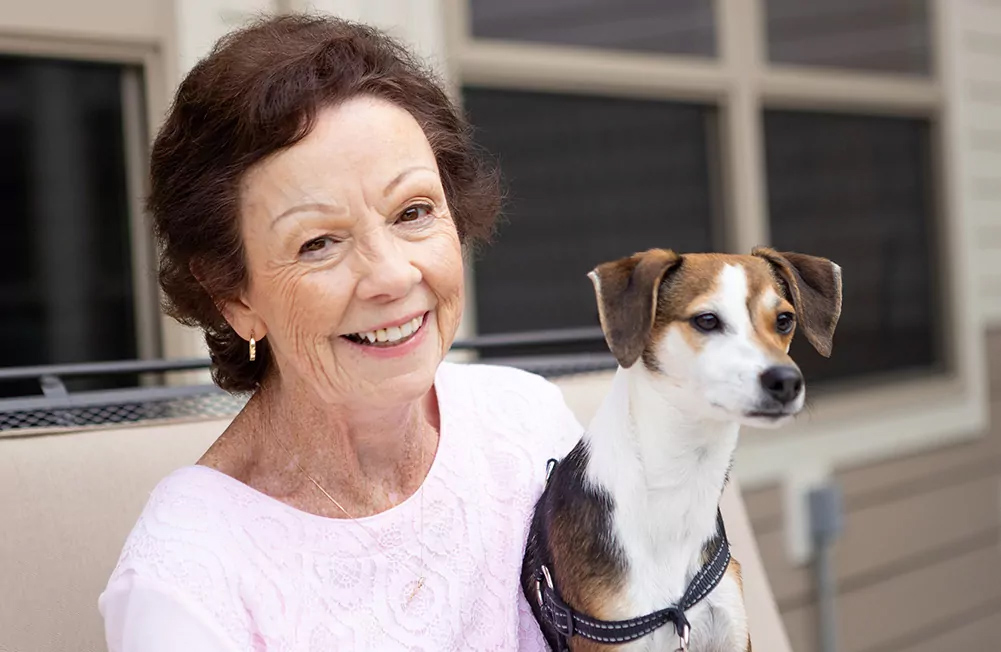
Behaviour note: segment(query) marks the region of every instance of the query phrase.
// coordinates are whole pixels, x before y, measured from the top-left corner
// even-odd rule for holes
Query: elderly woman
[[[185,79],[152,151],[151,211],[162,250],[160,278],[173,317],[204,329],[220,387],[251,395],[248,404],[196,465],[172,472],[154,490],[99,601],[111,652],[175,650],[539,650],[545,645],[518,586],[530,510],[544,483],[546,458],[565,454],[582,433],[556,387],[539,377],[507,368],[443,363],[461,319],[464,279],[461,248],[489,234],[498,204],[496,177],[475,155],[466,124],[434,80],[398,45],[371,28],[327,18],[282,17],[267,20],[227,36]]]

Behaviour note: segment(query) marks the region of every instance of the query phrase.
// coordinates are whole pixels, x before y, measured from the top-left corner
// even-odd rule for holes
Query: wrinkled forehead
[[[760,257],[716,254],[696,254],[684,256],[682,265],[665,279],[658,296],[657,321],[661,323],[688,319],[701,311],[711,311],[733,315],[740,313],[753,315],[761,311],[771,311],[791,307],[785,297],[785,289],[769,264]]]

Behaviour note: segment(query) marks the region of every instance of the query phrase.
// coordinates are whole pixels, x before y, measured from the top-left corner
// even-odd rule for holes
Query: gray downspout
[[[810,526],[814,550],[814,557],[813,561],[817,595],[819,622],[818,634],[820,652],[838,652],[837,638],[838,622],[836,605],[837,599],[837,583],[833,547],[842,530],[843,524],[842,495],[839,487],[834,484],[829,484],[811,491],[808,498],[809,502]]]

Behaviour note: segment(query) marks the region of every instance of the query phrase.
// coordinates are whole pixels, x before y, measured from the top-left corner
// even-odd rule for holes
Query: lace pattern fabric
[[[543,487],[546,459],[566,454],[583,432],[554,385],[534,375],[506,368],[444,363],[435,378],[442,418],[439,448],[423,487],[423,530],[418,494],[388,511],[358,520],[364,529],[346,520],[325,518],[299,511],[210,468],[193,466],[177,470],[158,485],[128,539],[99,604],[107,623],[120,623],[122,608],[137,577],[147,586],[162,587],[163,593],[210,625],[237,650],[546,650],[545,644],[518,584],[531,510]],[[422,571],[426,583],[409,601]]]

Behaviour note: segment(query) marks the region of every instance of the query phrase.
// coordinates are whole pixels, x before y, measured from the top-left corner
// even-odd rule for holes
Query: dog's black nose
[[[760,382],[767,395],[783,404],[788,404],[798,397],[803,386],[803,378],[801,372],[796,367],[788,366],[775,366],[764,371],[760,377]]]

